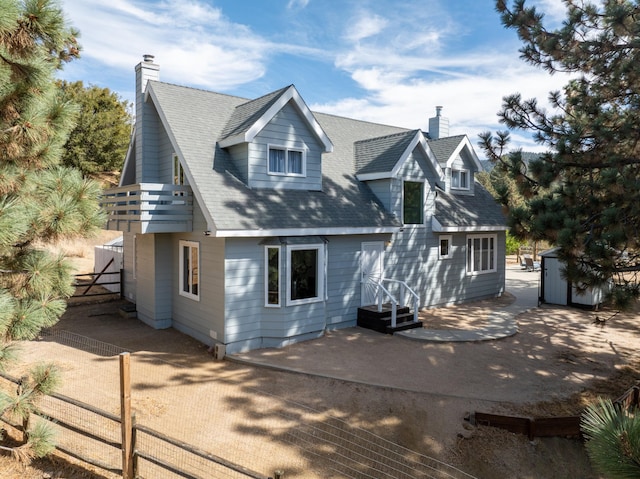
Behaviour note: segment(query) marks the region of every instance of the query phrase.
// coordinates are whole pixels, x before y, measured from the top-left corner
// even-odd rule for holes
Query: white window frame
[[[186,184],[184,174],[184,170],[180,162],[177,154],[173,152],[172,157],[172,181],[173,185],[177,185],[177,186]]]
[[[466,169],[451,169],[451,189],[460,190],[470,190],[470,170]],[[454,186],[454,177],[457,177],[458,181],[458,185],[460,185],[460,180],[463,172],[466,178],[466,186],[458,186]]]
[[[482,274],[493,273],[497,271],[498,251],[497,234],[475,234],[473,235],[468,235],[466,240],[467,248],[466,256],[467,258],[467,263],[466,267],[467,275],[478,275]],[[474,270],[475,261],[477,254],[481,254],[480,263],[482,266],[482,255],[486,254],[487,268],[485,269]],[[476,239],[479,239],[481,244],[480,252],[477,252],[474,245]],[[482,248],[482,240],[484,239],[488,240],[488,247],[486,251]],[[493,244],[493,248],[491,248],[491,244]]]
[[[324,244],[301,244],[297,245],[290,245],[285,249],[287,250],[286,271],[287,284],[286,289],[286,302],[287,306],[320,302],[325,300],[325,280],[326,276],[325,265],[325,248]],[[300,250],[311,250],[314,249],[317,251],[316,262],[317,260],[316,296],[311,298],[307,298],[295,300],[291,300],[291,283],[292,277],[291,268],[292,264],[291,255],[293,251]]]
[[[448,259],[452,259],[452,235],[440,235],[438,245],[438,258],[441,260]],[[447,240],[447,254],[442,254],[442,242]]]
[[[281,291],[282,277],[282,264],[281,247],[276,245],[265,245],[264,249],[265,259],[264,263],[265,271],[264,278],[265,300],[265,307],[274,308],[280,308],[282,295]],[[269,249],[277,249],[278,253],[278,300],[277,304],[273,303],[269,303],[269,293],[270,295],[269,286]]]
[[[200,257],[200,243],[192,241],[180,240],[179,243],[179,293],[180,295],[196,301],[200,301],[200,295],[202,284],[201,278]],[[197,293],[193,293],[192,275],[193,267],[189,268],[189,291],[184,291],[183,287],[184,283],[184,260],[185,260],[183,252],[185,247],[189,248],[188,256],[190,260],[192,256],[191,250],[196,247],[197,251],[197,263],[198,286]]]
[[[306,148],[290,147],[286,147],[281,145],[269,144],[267,150],[267,175],[279,176],[306,177]],[[285,172],[271,171],[270,168],[270,150],[280,150],[285,152]],[[289,152],[293,151],[301,153],[302,169],[302,173],[297,173],[289,171]]]
[[[425,181],[416,179],[417,180],[403,180],[402,183],[402,206],[401,204],[402,220],[403,224],[409,226],[423,226],[425,223]],[[406,223],[405,214],[405,183],[417,183],[421,184],[421,217],[422,221],[419,223]]]

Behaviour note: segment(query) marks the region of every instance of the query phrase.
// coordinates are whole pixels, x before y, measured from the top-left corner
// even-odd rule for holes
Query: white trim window
[[[469,178],[470,174],[469,170],[463,169],[452,169],[451,174],[451,188],[454,189],[465,190],[469,190],[470,186]]]
[[[179,160],[178,154],[174,153],[172,159],[173,184],[178,186],[187,184],[186,182],[184,170]]]
[[[292,305],[316,302],[324,300],[325,277],[324,244],[305,244],[303,245],[291,245],[287,247],[287,305]]]
[[[414,181],[403,181],[403,224],[415,224],[420,225],[424,224],[424,182]]]
[[[497,272],[497,234],[485,235],[479,235],[467,235],[467,274],[472,275]]]
[[[281,284],[280,261],[281,250],[280,246],[265,246],[265,307],[280,307],[281,303],[280,284]]]
[[[439,235],[438,258],[440,259],[448,259],[452,258],[452,235]]]
[[[301,148],[289,148],[278,146],[268,145],[268,174],[272,175],[295,176],[306,177],[306,157],[305,150]]]
[[[199,301],[200,296],[200,281],[199,274],[200,266],[199,243],[191,241],[179,240],[179,272],[180,270],[179,294],[194,300]]]

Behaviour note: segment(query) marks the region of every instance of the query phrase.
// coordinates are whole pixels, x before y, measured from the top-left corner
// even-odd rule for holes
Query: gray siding
[[[365,182],[370,188],[383,205],[388,211],[392,211],[392,207],[391,192],[392,192],[391,181],[390,179],[383,179],[379,180],[374,180]]]
[[[431,215],[434,210],[436,176],[426,158],[415,151],[399,171],[398,177],[392,180],[392,211],[402,218],[402,180],[415,181],[425,180],[425,225],[405,225],[403,230],[393,235],[392,242],[385,255],[385,277],[404,281],[420,295],[421,307],[430,307],[495,296],[504,292],[504,270],[505,236],[503,232],[498,234],[497,255],[499,272],[474,275],[466,275],[466,233],[457,233],[452,235],[452,259],[438,260],[439,234],[431,231]],[[472,166],[464,164],[468,169]]]
[[[135,234],[128,232],[123,232],[123,265],[124,275],[123,280],[125,284],[121,286],[124,288],[124,297],[135,304],[137,295],[136,291],[135,262],[136,260],[135,255],[136,245],[135,247],[136,238]]]
[[[171,256],[171,244],[167,235],[157,234],[136,235],[137,260],[136,265],[136,301],[138,316],[142,321],[156,328],[165,328],[171,326],[171,313],[172,303],[171,299],[172,273],[170,263],[165,260]]]
[[[224,261],[225,243],[224,239],[203,236],[201,232],[192,234],[171,234],[172,268],[172,288],[169,296],[173,298],[173,327],[184,332],[208,345],[218,342],[225,342],[224,331]],[[199,284],[200,290],[199,301],[180,295],[180,279],[179,268],[180,240],[193,241],[199,244],[200,257]]]
[[[137,123],[136,154],[136,183],[151,182],[156,182],[158,178],[158,142],[160,121],[155,106],[152,102],[144,103],[143,113],[143,120]]]
[[[232,146],[227,149],[239,173],[241,180],[247,183],[249,181],[248,177],[249,165],[249,145],[245,143],[240,144]]]
[[[301,115],[290,101],[263,129],[249,146],[248,170],[249,186],[256,188],[283,188],[313,190],[322,190],[321,160],[322,146],[310,130]],[[306,177],[301,177],[273,175],[268,174],[268,145],[292,148],[303,148],[306,152]]]
[[[361,276],[360,259],[362,242],[377,241],[387,241],[391,235],[359,235],[342,237],[336,236],[329,238],[328,278],[328,298],[326,312],[328,329],[335,329],[345,327],[356,326],[357,308],[361,306]]]
[[[302,339],[319,336],[325,330],[325,301],[291,306],[286,306],[286,269],[285,264],[286,248],[281,249],[281,304],[279,308],[265,307],[264,286],[265,275],[264,266],[264,247],[261,243],[261,239],[227,239],[225,254],[225,289],[226,293],[225,310],[225,340],[228,352],[235,352],[255,348],[281,346]]]
[[[173,184],[174,179],[173,176],[173,155],[176,153],[165,130],[159,122],[158,129],[158,141],[157,156],[156,158],[158,175],[154,182],[169,184]]]

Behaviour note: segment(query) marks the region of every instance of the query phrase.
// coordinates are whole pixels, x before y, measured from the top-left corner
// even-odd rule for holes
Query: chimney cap
[[[436,116],[440,116],[441,112],[442,112],[443,106],[436,106]]]
[[[149,63],[153,63],[155,57],[153,56],[155,55],[148,54],[144,54],[143,57],[143,61]]]

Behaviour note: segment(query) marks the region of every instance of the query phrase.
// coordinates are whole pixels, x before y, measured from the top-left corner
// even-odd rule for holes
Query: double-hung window
[[[305,176],[305,153],[303,149],[287,148],[283,147],[269,146],[268,153],[268,173],[274,175],[299,176]]]
[[[425,183],[419,182],[403,181],[403,224],[424,224],[423,210],[424,199],[423,192]]]
[[[472,275],[493,272],[497,271],[497,235],[469,235],[467,238],[467,273]]]
[[[180,274],[180,287],[179,294],[195,300],[199,300],[199,272],[200,266],[199,243],[190,241],[181,241],[179,242],[180,254],[179,262]]]
[[[456,189],[469,190],[469,171],[462,169],[452,169],[451,174],[451,188]]]

